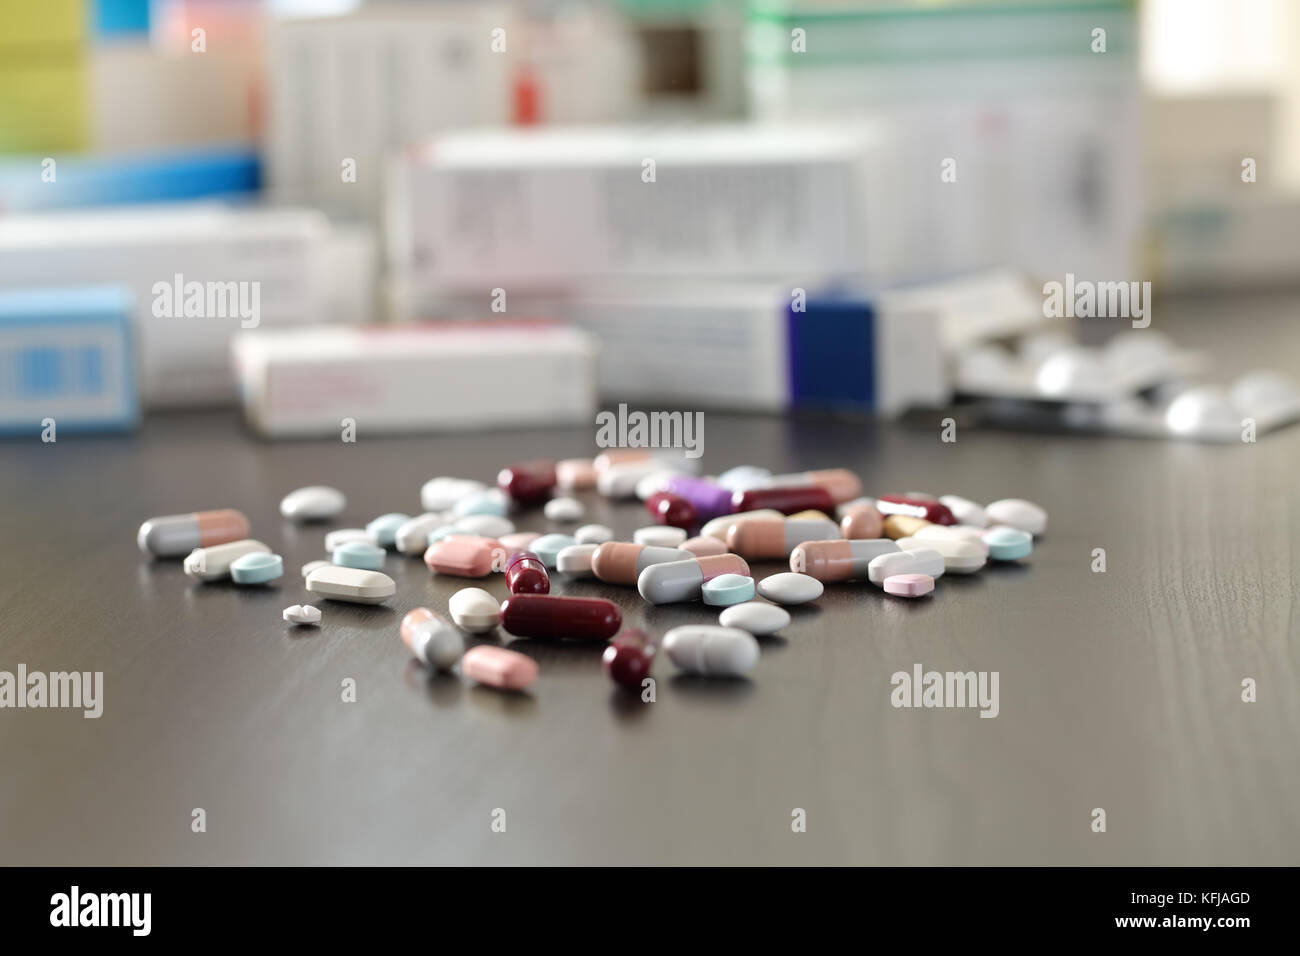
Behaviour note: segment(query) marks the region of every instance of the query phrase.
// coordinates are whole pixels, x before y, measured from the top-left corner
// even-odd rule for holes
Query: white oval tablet
[[[675,665],[685,671],[706,676],[741,676],[752,670],[760,655],[759,645],[751,633],[740,629],[709,625],[688,625],[668,630],[662,641],[662,648]]]
[[[686,540],[687,534],[684,529],[668,526],[646,526],[636,530],[633,536],[633,543],[658,547],[677,548]]]
[[[938,551],[929,547],[912,550],[903,550],[880,555],[872,560],[868,565],[868,579],[878,586],[883,586],[884,580],[892,575],[911,574],[924,574],[936,579],[944,574],[944,556]]]
[[[1036,536],[1041,536],[1045,531],[1047,524],[1047,513],[1043,508],[1027,500],[1013,498],[995,501],[986,506],[989,524],[994,526],[999,525],[1009,526]]]
[[[395,547],[401,553],[410,555],[421,554],[428,548],[427,537],[430,532],[451,523],[451,519],[446,513],[436,512],[428,512],[410,519],[396,529],[394,540]]]
[[[477,514],[464,516],[457,519],[454,524],[455,529],[466,534],[489,538],[497,538],[515,532],[515,525],[509,519],[489,514]]]
[[[308,577],[311,573],[319,568],[332,566],[332,562],[328,560],[317,560],[305,563],[302,567],[301,572],[304,578]]]
[[[578,528],[574,533],[574,539],[580,544],[601,544],[613,539],[613,530],[606,526],[597,524],[589,524]]]
[[[294,605],[283,609],[282,618],[287,622],[299,625],[318,625],[322,616],[319,609],[311,605]]]
[[[901,550],[910,551],[929,549],[938,551],[943,557],[945,571],[960,574],[969,574],[980,570],[987,563],[987,545],[982,542],[978,543],[958,535],[947,537],[928,538],[910,537],[899,539],[895,542]]]
[[[757,636],[772,634],[787,626],[791,620],[789,612],[775,605],[756,601],[751,601],[727,607],[720,615],[719,622],[724,627],[741,629]]]
[[[341,491],[327,486],[309,486],[294,490],[284,497],[280,504],[281,515],[287,519],[300,522],[319,520],[335,517],[343,511],[346,505],[346,498]]]
[[[545,517],[549,520],[557,522],[574,522],[580,520],[585,514],[585,508],[581,501],[570,497],[559,497],[547,501],[543,509]]]
[[[306,579],[306,587],[308,591],[330,599],[355,603],[372,604],[380,603],[395,593],[395,582],[382,572],[352,568],[332,564],[314,570]]]
[[[196,548],[184,559],[183,568],[186,575],[192,578],[203,581],[212,581],[227,577],[230,573],[230,567],[234,560],[246,554],[255,553],[270,553],[269,547],[257,540],[246,539],[203,548]]]
[[[808,575],[796,572],[781,572],[767,577],[757,583],[758,593],[769,600],[786,605],[798,605],[814,600],[821,596],[824,590],[822,582]]]
[[[594,577],[594,572],[592,568],[592,559],[599,545],[595,544],[577,544],[566,547],[559,551],[556,557],[556,568],[560,573],[573,577]]]
[[[500,618],[500,604],[489,592],[480,588],[465,588],[456,592],[449,601],[449,612],[454,623],[463,630],[472,634],[486,633],[498,625]]]
[[[377,546],[377,542],[372,534],[365,529],[353,528],[336,529],[327,533],[325,539],[325,550],[331,554],[342,545],[356,541],[360,541],[364,543]]]
[[[462,498],[487,489],[487,485],[480,481],[448,477],[436,477],[426,482],[421,488],[421,501],[423,509],[430,512],[448,511]]]
[[[640,481],[647,476],[662,469],[662,465],[652,460],[616,464],[599,471],[597,478],[597,490],[602,496],[619,499],[633,496]]]

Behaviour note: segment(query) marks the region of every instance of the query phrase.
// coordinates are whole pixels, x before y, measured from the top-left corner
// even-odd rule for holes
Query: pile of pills
[[[464,635],[483,635],[499,627],[511,636],[547,641],[606,642],[602,668],[615,683],[640,689],[661,647],[675,666],[688,673],[723,677],[749,674],[761,655],[756,637],[777,633],[792,621],[786,607],[817,601],[828,583],[867,581],[895,598],[916,599],[931,594],[945,573],[973,574],[992,561],[1019,561],[1029,556],[1048,519],[1042,507],[1022,499],[1003,499],[984,506],[956,495],[936,497],[916,492],[862,498],[859,478],[843,468],[777,476],[748,464],[709,478],[676,471],[647,451],[624,450],[586,459],[528,461],[502,469],[495,488],[471,479],[437,477],[423,484],[421,514],[385,513],[361,528],[333,529],[324,538],[329,560],[314,560],[301,568],[307,592],[324,600],[379,604],[396,594],[396,584],[382,571],[390,550],[417,557],[435,574],[473,580],[501,573],[510,596],[501,602],[481,587],[463,587],[450,599],[446,616],[425,606],[413,609],[400,622],[399,636],[412,655],[430,669],[459,669],[466,678],[506,690],[522,690],[537,680],[538,664],[523,654],[485,643],[466,650]],[[184,557],[184,573],[197,580],[262,585],[284,575],[284,560],[263,543],[249,538],[250,524],[239,511],[223,510],[149,519],[138,531],[139,549],[155,557]],[[551,573],[570,579],[594,579],[613,587],[634,587],[650,605],[692,602],[720,611],[717,623],[686,624],[657,637],[639,628],[623,629],[620,609],[608,599],[551,595]],[[538,513],[554,525],[579,525],[587,509],[572,493],[594,489],[610,499],[640,498],[653,522],[621,542],[607,526],[586,523],[568,533],[520,531],[514,518]],[[347,507],[342,491],[315,485],[286,494],[279,507],[284,518],[297,522],[332,520]],[[308,603],[284,608],[283,620],[298,627],[319,625],[322,612]],[[755,580],[749,561],[787,561],[790,569]]]

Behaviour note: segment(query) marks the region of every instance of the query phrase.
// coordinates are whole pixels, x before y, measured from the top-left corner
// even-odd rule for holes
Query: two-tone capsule
[[[691,557],[690,552],[675,548],[651,546],[632,543],[610,541],[600,545],[592,557],[592,571],[598,579],[607,583],[635,585],[643,571],[654,564],[684,560]]]
[[[804,542],[792,550],[790,557],[790,567],[793,572],[805,574],[825,583],[868,578],[868,564],[881,554],[897,552],[902,549],[891,539],[867,539],[862,540],[823,540]]]
[[[417,607],[403,617],[400,627],[401,639],[414,656],[423,664],[441,670],[450,669],[464,652],[464,639],[455,627],[437,612],[425,607]]]
[[[187,514],[156,517],[147,520],[140,526],[137,536],[138,546],[143,553],[157,557],[171,557],[189,554],[192,550],[249,538],[250,525],[245,515],[233,508]]]
[[[606,640],[616,634],[622,622],[621,613],[616,605],[605,599],[564,597],[536,594],[515,594],[503,601],[501,607],[501,627],[514,636],[553,640],[565,639],[580,640]]]
[[[726,536],[729,550],[750,560],[777,559],[787,558],[796,546],[804,542],[835,539],[839,537],[839,529],[834,521],[814,519],[756,518],[734,524]]]
[[[697,600],[701,598],[703,585],[714,578],[726,574],[749,576],[751,572],[746,561],[737,554],[721,554],[702,558],[690,557],[683,560],[651,565],[640,574],[637,581],[638,591],[645,600],[653,604],[661,604]]]

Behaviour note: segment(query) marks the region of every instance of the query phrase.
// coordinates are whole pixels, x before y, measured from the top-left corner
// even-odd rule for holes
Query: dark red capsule
[[[605,640],[617,633],[621,624],[621,613],[616,605],[604,599],[563,597],[538,594],[516,594],[506,599],[501,606],[501,626],[512,635],[542,639]]]
[[[602,658],[602,666],[605,672],[614,682],[630,689],[639,690],[643,681],[648,675],[657,652],[657,641],[640,629],[630,628],[618,634],[604,651]]]
[[[753,489],[735,492],[732,499],[733,513],[763,509],[773,509],[788,515],[812,509],[831,514],[834,508],[834,501],[828,490],[816,485],[793,486]]]
[[[902,495],[885,495],[876,499],[876,509],[882,516],[900,515],[921,518],[940,525],[954,525],[958,523],[955,517],[947,506],[937,501],[909,497]]]
[[[512,554],[507,562],[505,573],[506,585],[511,594],[529,593],[540,594],[548,594],[550,586],[549,577],[545,565],[535,553],[528,551],[517,551]]]
[[[658,524],[676,527],[688,530],[694,526],[698,519],[696,510],[692,503],[681,496],[668,492],[659,492],[646,500],[646,507]]]
[[[517,502],[526,503],[538,501],[547,498],[557,483],[556,462],[550,459],[540,459],[519,463],[502,469],[498,476],[498,486]]]

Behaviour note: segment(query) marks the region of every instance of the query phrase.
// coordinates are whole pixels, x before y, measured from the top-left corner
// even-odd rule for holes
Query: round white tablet
[[[580,520],[585,515],[585,507],[579,500],[569,497],[560,497],[548,500],[544,507],[544,515],[549,520],[557,522],[574,522]]]
[[[500,619],[500,605],[496,598],[484,589],[471,587],[459,590],[449,600],[449,612],[454,623],[463,630],[472,634],[484,633],[496,627]]]
[[[574,540],[580,544],[601,544],[613,539],[613,530],[606,526],[597,524],[588,524],[577,529],[574,533]]]

